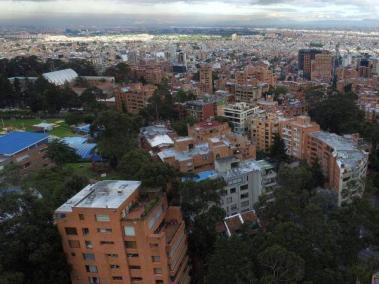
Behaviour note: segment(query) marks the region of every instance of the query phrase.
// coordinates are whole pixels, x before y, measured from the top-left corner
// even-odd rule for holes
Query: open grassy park
[[[0,125],[2,130],[16,130],[33,131],[33,125],[38,124],[42,122],[53,123],[55,128],[48,134],[60,137],[73,136],[74,134],[68,125],[60,118],[50,118],[48,119],[6,119],[0,120]]]

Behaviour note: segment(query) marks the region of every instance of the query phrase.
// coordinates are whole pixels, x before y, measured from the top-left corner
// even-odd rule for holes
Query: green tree
[[[319,126],[324,130],[339,134],[346,134],[355,133],[361,131],[363,127],[364,120],[364,116],[362,112],[358,107],[356,103],[356,96],[352,94],[338,95],[340,94],[331,94],[326,99],[321,101],[313,106],[310,107],[309,113],[312,119],[321,125]]]
[[[270,149],[270,157],[279,162],[283,162],[288,161],[288,157],[286,153],[286,147],[284,142],[278,134],[276,134],[272,145]]]
[[[142,150],[137,149],[133,149],[125,154],[122,158],[117,168],[118,171],[121,177],[125,179],[139,180],[142,181],[143,186],[150,187],[159,187],[166,188],[167,184],[171,182],[176,176],[175,170],[169,167],[168,165],[157,160],[153,160],[150,155]]]
[[[50,142],[48,146],[47,153],[48,157],[56,164],[60,166],[66,163],[68,163],[77,162],[80,158],[76,153],[74,149],[70,147],[66,144],[65,143],[58,140],[57,140]]]
[[[210,256],[208,270],[206,279],[206,283],[215,283],[224,284],[235,283],[257,283],[257,280],[253,272],[252,261],[250,255],[251,255],[249,243],[239,237],[233,236],[230,239],[220,238],[215,243],[214,253]]]
[[[46,284],[51,283],[66,284],[70,283],[69,273],[69,269],[64,256],[59,235],[53,223],[52,216],[52,208],[49,207],[41,200],[27,193],[19,195],[10,194],[2,197],[0,204],[0,213],[2,221],[0,224],[0,239],[2,243],[0,247],[0,270],[6,272],[1,274],[0,279],[1,283],[19,283],[32,284],[37,283]]]
[[[104,156],[110,159],[110,163],[113,168],[116,168],[120,158],[129,151],[133,149],[137,146],[137,138],[139,130],[142,124],[139,116],[128,114],[120,113],[110,110],[98,114],[92,125],[92,131],[96,132],[99,152]]]
[[[130,68],[127,64],[123,63],[120,63],[115,66],[109,67],[104,73],[105,76],[110,76],[115,77],[116,82],[119,83],[127,83],[130,79]]]
[[[282,247],[277,245],[275,245],[268,248],[258,255],[259,262],[265,270],[263,279],[264,283],[295,283],[302,280],[304,276],[304,260],[300,257],[294,253],[289,251]]]

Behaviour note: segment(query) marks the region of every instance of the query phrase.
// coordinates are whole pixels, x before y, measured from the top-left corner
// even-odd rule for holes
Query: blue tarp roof
[[[61,140],[70,147],[74,149],[79,156],[83,159],[91,159],[93,152],[97,145],[94,143],[87,143],[87,138],[83,137],[66,137]]]
[[[25,132],[18,132],[14,131],[0,137],[0,154],[2,155],[11,156],[19,152],[40,142],[48,142],[48,135],[43,133]]]

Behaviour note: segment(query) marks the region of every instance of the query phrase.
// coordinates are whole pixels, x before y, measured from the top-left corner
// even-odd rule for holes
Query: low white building
[[[226,212],[227,217],[240,213],[246,212],[254,209],[254,205],[258,202],[259,198],[262,194],[270,194],[277,184],[277,174],[274,169],[273,165],[264,160],[257,161],[255,160],[249,160],[241,161],[233,157],[215,160],[215,170],[220,178],[221,176],[227,184],[224,188],[221,199],[221,206]]]
[[[70,83],[77,79],[78,78],[78,74],[72,69],[63,69],[65,70],[61,70],[52,72],[45,73],[42,75],[48,82],[57,86],[61,86],[65,84],[66,83]]]

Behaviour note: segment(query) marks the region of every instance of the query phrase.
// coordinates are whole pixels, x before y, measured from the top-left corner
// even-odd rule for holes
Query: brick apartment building
[[[326,51],[321,52],[323,53],[317,54],[316,54],[314,59],[312,60],[311,65],[311,80],[316,81],[326,82],[330,82],[332,80],[333,62],[333,57],[331,53]]]
[[[279,122],[283,119],[280,114],[275,112],[273,113],[269,112],[265,113],[261,116],[256,116],[252,118],[249,125],[251,138],[252,142],[256,144],[257,150],[265,152],[268,152],[273,144],[275,136],[278,135],[280,131],[279,126]]]
[[[361,197],[365,187],[365,179],[367,171],[368,161],[368,153],[358,148],[357,143],[353,137],[349,138],[326,132],[319,131],[319,132],[308,133],[305,156],[308,164],[312,165],[318,161],[326,178],[326,185],[337,193],[339,205],[350,202],[353,197]]]
[[[297,159],[301,160],[305,159],[306,146],[308,134],[309,133],[320,131],[320,126],[316,122],[312,122],[310,116],[298,116],[292,119],[284,119],[279,122],[280,136],[284,141],[286,146],[287,154]]]
[[[201,93],[206,94],[212,94],[213,92],[213,75],[212,66],[208,64],[205,64],[200,67],[200,89]]]
[[[72,267],[71,280],[73,284],[99,284],[120,283],[143,284],[147,283],[156,284],[184,284],[189,283],[189,269],[187,251],[187,240],[185,232],[185,227],[180,208],[168,206],[166,196],[158,192],[144,192],[139,181],[102,181],[86,187],[57,209],[55,213],[55,221],[62,239],[63,246],[68,262]]]
[[[256,149],[255,145],[251,143],[247,137],[232,133],[230,128],[227,123],[214,122],[202,122],[190,127],[188,132],[192,136],[184,137],[179,137],[174,140],[174,147],[166,149],[158,153],[158,157],[164,162],[184,173],[193,172],[197,173],[208,170],[213,169],[215,160],[232,156],[242,160],[248,159],[256,157]]]
[[[48,139],[48,135],[43,133],[25,132],[11,132],[0,137],[0,169],[10,163],[20,166],[22,173],[24,173],[43,168],[50,167],[52,163],[47,156]]]
[[[134,83],[136,84],[131,84],[127,86],[116,90],[116,107],[118,111],[126,111],[132,113],[138,114],[142,109],[148,105],[149,99],[153,96],[155,91],[157,87],[150,84],[144,85],[140,83]]]
[[[185,106],[186,114],[192,117],[196,120],[201,121],[207,120],[217,115],[217,107],[216,103],[212,102],[206,102],[203,100],[195,100],[193,101],[189,101],[185,103]]]

